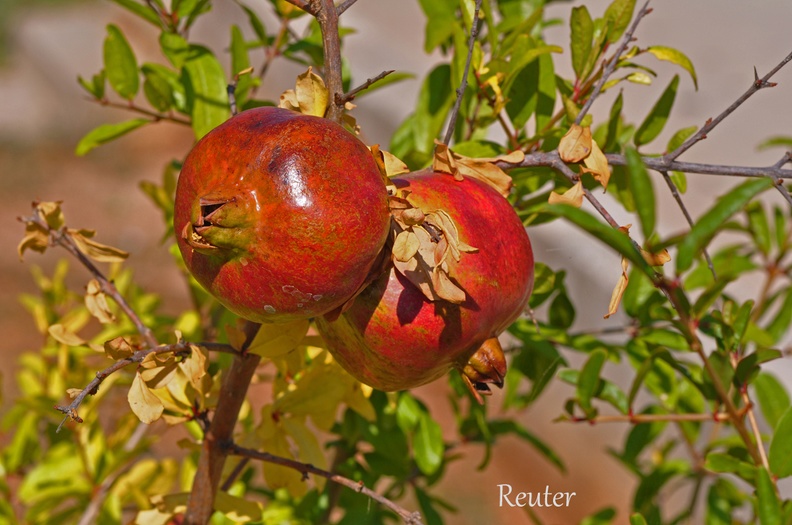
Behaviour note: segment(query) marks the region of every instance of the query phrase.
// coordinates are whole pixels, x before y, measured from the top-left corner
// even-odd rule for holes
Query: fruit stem
[[[320,27],[322,35],[324,55],[324,71],[325,81],[330,94],[330,102],[325,117],[340,124],[344,109],[342,101],[344,93],[342,78],[342,66],[338,25],[338,13],[333,0],[313,0],[312,4],[316,13],[315,17]]]

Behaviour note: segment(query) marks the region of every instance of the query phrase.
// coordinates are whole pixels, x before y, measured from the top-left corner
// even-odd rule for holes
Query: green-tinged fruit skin
[[[444,209],[456,220],[461,241],[478,249],[478,253],[463,253],[459,263],[450,260],[450,276],[466,293],[466,301],[458,306],[445,301],[430,302],[418,288],[392,268],[369,286],[356,298],[352,306],[335,321],[317,318],[317,327],[337,361],[357,379],[378,389],[389,391],[409,389],[435,380],[454,368],[461,369],[484,341],[501,333],[522,313],[528,302],[533,286],[534,259],[529,238],[521,221],[507,200],[490,187],[469,177],[461,182],[446,174],[422,171],[391,179],[398,188],[410,191],[409,202],[426,211]]]
[[[335,122],[274,107],[264,107],[244,111],[217,127],[200,140],[186,158],[177,186],[174,225],[179,248],[189,271],[206,290],[237,315],[254,322],[283,322],[319,316],[342,305],[359,289],[380,252],[388,235],[390,220],[385,183],[367,147]]]

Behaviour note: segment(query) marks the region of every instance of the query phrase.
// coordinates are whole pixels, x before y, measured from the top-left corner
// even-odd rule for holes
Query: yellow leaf
[[[435,140],[435,147],[433,159],[432,169],[436,172],[448,173],[454,176],[456,180],[462,180],[462,176],[458,174],[458,169],[453,154],[447,145]]]
[[[68,346],[80,346],[85,345],[88,343],[76,334],[70,331],[61,324],[53,324],[48,329],[49,334],[57,341]]]
[[[133,525],[169,525],[174,514],[169,512],[163,512],[156,508],[152,509],[142,510],[138,512],[134,520]]]
[[[305,463],[310,464],[324,470],[327,470],[327,460],[324,454],[321,446],[314,432],[310,431],[306,426],[304,422],[295,418],[284,418],[282,422],[284,429],[293,440],[297,446],[299,451],[299,460]],[[323,490],[326,479],[320,476],[315,476],[315,482],[320,492]]]
[[[381,149],[377,143],[369,148],[371,151],[381,171],[386,177],[390,177],[409,172],[408,166],[396,156],[389,152]]]
[[[226,332],[229,343],[232,347],[238,351],[241,351],[243,347],[246,340],[246,336],[244,332],[241,328],[242,324],[241,320],[237,321],[237,326],[230,325],[226,326]]]
[[[181,361],[178,365],[188,380],[199,393],[203,385],[202,378],[206,375],[208,367],[208,352],[204,349],[195,345],[190,345],[191,353],[188,357]]]
[[[299,103],[294,90],[290,89],[285,91],[281,94],[279,103],[278,107],[296,112],[300,112]]]
[[[392,249],[393,256],[399,261],[405,262],[414,257],[420,247],[420,243],[415,233],[411,230],[404,230],[397,235]]]
[[[115,322],[115,317],[111,311],[105,294],[101,291],[101,287],[99,283],[96,279],[92,279],[87,285],[86,289],[85,302],[87,308],[91,313],[100,323],[109,324]]]
[[[120,336],[104,343],[104,349],[106,356],[114,360],[119,360],[127,358],[134,354],[134,350],[130,344],[122,337]]]
[[[610,171],[607,159],[599,147],[595,140],[592,139],[592,150],[589,156],[584,159],[585,168],[583,170],[592,174],[595,179],[602,184],[604,190],[606,191],[610,176]]]
[[[306,72],[298,76],[294,92],[297,104],[301,113],[319,117],[323,117],[328,106],[329,94],[324,82],[319,76],[312,72],[312,68],[310,66]],[[292,99],[289,103],[293,103]]]
[[[260,521],[262,516],[262,508],[259,503],[235,496],[233,496],[221,490],[217,492],[215,498],[214,509],[225,515],[232,523],[246,523],[252,521]]]
[[[558,147],[559,154],[562,160],[569,163],[576,163],[586,158],[592,152],[592,139],[590,127],[582,127],[574,123],[561,140]]]
[[[267,357],[272,357],[281,355],[289,352],[299,345],[305,336],[308,330],[310,322],[307,320],[298,320],[286,323],[262,324],[255,337],[248,348],[248,352]]]
[[[129,254],[119,249],[93,241],[90,237],[96,234],[91,230],[79,230],[67,229],[66,232],[84,254],[95,261],[112,263],[117,262],[121,262],[127,258]]]
[[[608,312],[604,317],[606,319],[616,313],[628,284],[628,276],[627,272],[628,268],[628,260],[623,256],[621,260],[622,273],[614,289],[610,300]]]
[[[582,207],[583,197],[584,196],[582,182],[580,181],[562,194],[559,194],[554,191],[551,192],[548,200],[549,204],[564,204],[578,208]]]
[[[499,81],[503,74],[497,74],[488,78],[484,83],[491,87],[495,96],[495,103],[492,109],[494,115],[496,115],[502,111],[504,107],[506,102],[499,84]]]
[[[488,160],[476,159],[454,154],[460,175],[474,178],[491,186],[503,196],[507,198],[513,185],[513,179],[496,165]]]
[[[664,249],[657,253],[651,253],[645,250],[641,249],[640,251],[643,258],[650,266],[661,266],[670,261],[671,259],[670,255],[667,249]]]
[[[25,250],[32,250],[43,254],[49,246],[49,232],[44,228],[38,224],[33,222],[26,222],[26,226],[25,235],[17,247],[18,255],[22,261]]]
[[[178,368],[178,364],[174,355],[161,356],[153,353],[146,356],[140,365],[139,375],[145,382],[148,387],[152,389],[157,389],[165,387],[173,378]]]
[[[141,422],[148,424],[158,419],[162,414],[164,407],[158,397],[151,392],[139,373],[136,373],[132,384],[128,393],[128,402],[134,414],[139,418]]]

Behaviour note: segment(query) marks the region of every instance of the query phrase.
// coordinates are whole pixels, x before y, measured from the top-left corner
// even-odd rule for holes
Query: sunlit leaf
[[[646,50],[660,60],[668,61],[680,66],[688,72],[693,80],[696,91],[698,87],[696,73],[693,65],[689,58],[679,50],[670,47],[662,46],[649,46]]]
[[[609,23],[608,36],[608,41],[613,44],[619,40],[626,30],[632,18],[635,6],[636,0],[613,0],[606,10],[603,18]]]
[[[122,136],[153,121],[145,118],[137,118],[118,123],[110,124],[103,124],[95,128],[87,134],[80,140],[75,149],[75,154],[79,156],[83,156],[100,145],[106,143]]]
[[[635,149],[629,147],[625,149],[625,154],[627,162],[629,186],[631,190],[635,203],[637,213],[640,219],[643,234],[645,239],[649,238],[655,229],[656,211],[655,197],[652,182],[640,156]]]
[[[788,408],[778,422],[774,430],[773,437],[769,449],[768,457],[770,469],[775,476],[779,478],[785,478],[792,475],[792,442],[789,438],[792,434],[792,408]]]
[[[228,104],[227,83],[223,69],[214,55],[206,48],[194,45],[190,47],[189,55],[183,66],[186,80],[186,92],[192,120],[192,128],[197,139],[201,138],[211,130],[230,117],[230,109]]]
[[[91,230],[87,230],[83,229],[79,230],[68,229],[66,233],[75,243],[84,254],[95,261],[113,263],[122,262],[127,258],[129,254],[122,250],[96,242],[92,238],[96,233]]]
[[[579,162],[584,159],[591,153],[592,147],[592,139],[590,126],[583,127],[576,124],[573,124],[561,140],[558,149],[561,159],[568,163],[574,163]]]
[[[655,139],[663,129],[667,121],[676,96],[677,90],[679,83],[679,76],[676,75],[666,88],[645,119],[635,133],[634,142],[637,147],[649,143]]]
[[[127,398],[131,409],[136,416],[144,423],[149,424],[158,419],[162,414],[164,407],[162,403],[157,396],[152,393],[149,388],[142,379],[140,374],[135,374],[135,377],[129,390]]]
[[[115,24],[109,24],[107,28],[107,36],[104,42],[104,65],[107,78],[112,88],[122,97],[129,100],[133,99],[139,89],[139,74],[137,62],[133,51],[120,29]]]
[[[562,194],[552,191],[549,196],[548,201],[549,204],[561,204],[579,208],[582,206],[584,195],[582,181],[578,181],[575,185],[568,189]]]
[[[262,324],[253,340],[248,348],[248,352],[267,357],[274,357],[288,352],[294,349],[303,339],[309,328],[309,320],[297,320],[285,323]]]

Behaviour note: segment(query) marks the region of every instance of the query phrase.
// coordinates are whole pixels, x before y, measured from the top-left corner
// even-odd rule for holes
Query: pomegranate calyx
[[[499,341],[497,337],[493,337],[486,340],[470,358],[461,371],[466,384],[479,403],[483,402],[481,395],[491,395],[490,384],[502,389],[507,369],[506,358]]]

